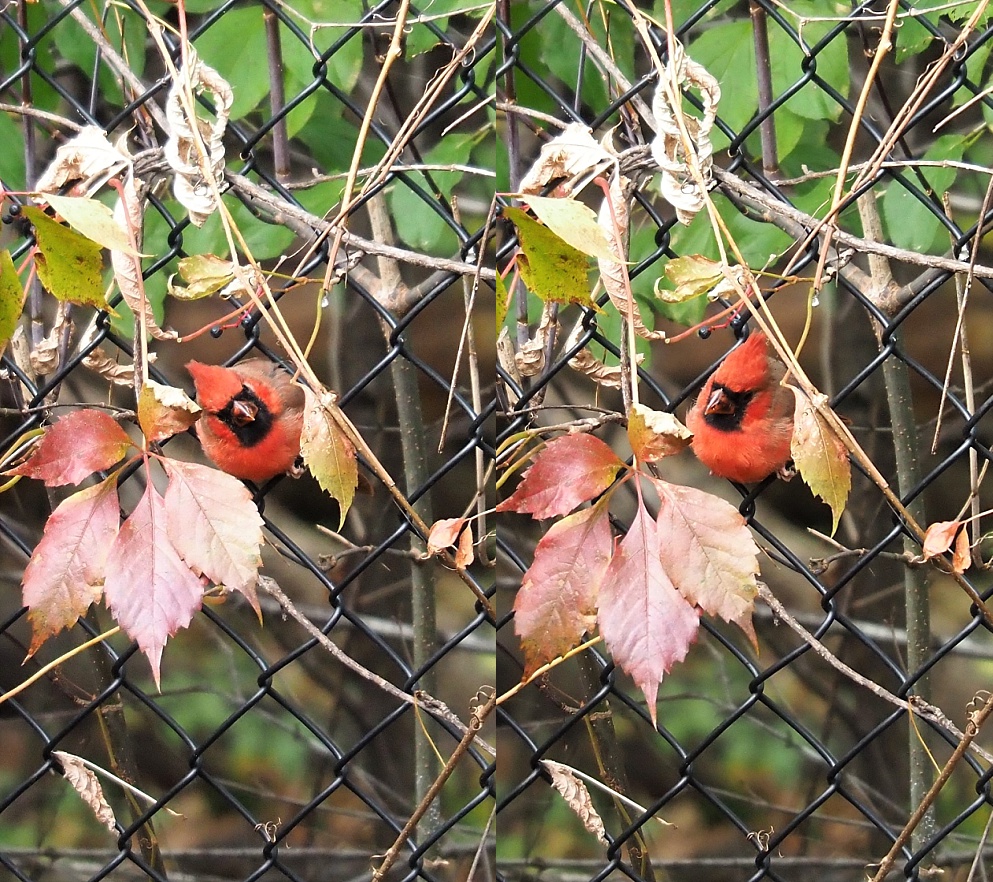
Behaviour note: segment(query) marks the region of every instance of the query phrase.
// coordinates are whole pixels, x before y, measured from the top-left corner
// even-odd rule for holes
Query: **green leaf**
[[[230,119],[238,120],[257,108],[270,93],[271,87],[262,9],[252,6],[229,10],[202,35],[196,39],[196,49],[205,62],[216,69],[231,85],[234,93]],[[288,31],[282,30],[280,43],[283,68],[284,84],[289,84],[293,90],[290,95],[299,90],[299,84],[308,84],[313,80],[312,71],[316,58],[309,48]]]
[[[130,9],[122,4],[113,8],[102,21],[98,19],[96,23],[111,46],[127,59],[128,67],[140,78],[144,73],[146,57],[146,40],[148,36],[148,25],[139,13]],[[79,23],[70,18],[60,24],[57,53],[77,66],[88,82],[93,75],[96,58],[96,44]],[[97,69],[99,92],[102,99],[115,106],[122,106],[124,102],[119,75],[103,60]]]
[[[101,271],[103,266],[100,246],[79,233],[52,220],[42,210],[28,205],[22,211],[34,226],[38,251],[35,257],[35,263],[39,278],[45,288],[59,300],[95,307],[101,309],[106,307]]]
[[[588,279],[589,259],[546,227],[533,220],[522,209],[507,207],[502,212],[517,227],[521,250],[517,263],[522,278],[529,289],[543,300],[562,303],[576,303],[592,307]]]
[[[133,248],[129,235],[118,223],[109,207],[95,199],[87,197],[70,197],[44,194],[45,200],[77,231],[108,250],[116,250],[132,256],[143,256]]]
[[[615,253],[611,243],[599,225],[596,214],[589,207],[575,199],[547,197],[529,195],[525,198],[529,206],[543,223],[574,248],[589,256],[617,263],[621,258]]]
[[[881,211],[889,238],[895,246],[923,253],[939,253],[947,249],[950,242],[940,219],[912,193],[897,181],[889,183],[881,201]],[[954,134],[938,137],[923,158],[930,161],[961,160],[966,144],[966,136]],[[943,194],[955,181],[957,170],[953,168],[925,167],[920,170],[932,189],[931,198],[939,203]],[[915,174],[906,173],[905,178],[919,189],[921,185]]]
[[[689,44],[688,55],[708,69],[721,83],[722,97],[719,108],[719,117],[737,132],[752,119],[758,108],[758,92],[753,34],[750,19],[723,22],[702,32]],[[842,108],[816,81],[807,82],[776,114],[777,131],[782,124],[783,154],[799,141],[795,117],[810,120],[839,118]],[[769,29],[770,61],[774,97],[778,97],[806,76],[802,66],[806,58],[803,51],[785,31],[772,25]],[[840,36],[819,50],[814,61],[817,76],[845,96],[850,89],[847,43]],[[803,40],[810,47],[830,31],[831,22],[808,21],[803,28]],[[822,17],[830,13],[825,3],[792,2],[789,9],[799,15]],[[715,149],[720,149],[729,143],[726,136],[714,131]],[[790,112],[780,125],[782,109]]]
[[[8,145],[6,149],[0,150],[0,180],[11,190],[22,190],[25,186],[25,166],[23,149],[15,149],[14,145],[22,144],[24,135],[23,131],[9,114],[5,112],[0,112],[0,143]]]
[[[9,250],[3,250],[0,254],[0,354],[13,334],[22,311],[24,299],[23,289]]]
[[[389,191],[388,200],[398,235],[409,246],[426,253],[432,253],[446,247],[451,248],[455,243],[446,220],[401,180],[396,182]],[[474,148],[486,137],[487,129],[483,128],[471,133],[452,133],[443,138],[423,154],[424,163],[428,165],[447,166],[468,164]],[[464,176],[465,172],[432,170],[429,174],[431,180],[446,203],[450,200],[452,193]],[[423,173],[411,171],[409,178],[430,193],[434,191]]]
[[[498,335],[503,325],[509,310],[509,291],[503,277],[498,273],[496,279],[496,327]]]

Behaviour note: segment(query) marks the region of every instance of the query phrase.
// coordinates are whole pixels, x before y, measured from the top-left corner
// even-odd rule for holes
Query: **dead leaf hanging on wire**
[[[166,105],[166,115],[171,127],[171,134],[164,148],[164,154],[171,168],[175,171],[174,192],[177,199],[189,212],[191,222],[201,227],[217,207],[215,196],[216,188],[208,184],[205,173],[209,173],[218,186],[222,181],[225,163],[223,137],[233,101],[233,93],[230,86],[217,71],[203,63],[190,48],[189,62],[181,69],[170,91]],[[211,93],[215,114],[213,121],[195,115],[195,108],[186,106],[186,98],[195,99],[198,94],[205,91]],[[207,153],[202,164],[197,142],[201,139]]]
[[[677,41],[674,56],[666,66],[654,97],[652,109],[658,126],[658,133],[651,146],[652,155],[661,170],[660,188],[663,196],[675,209],[680,223],[689,224],[704,205],[704,192],[695,178],[692,169],[697,167],[705,187],[711,179],[713,146],[710,137],[721,95],[719,83],[703,66],[686,56],[682,47]],[[674,108],[669,95],[678,97],[685,86],[699,90],[704,113],[698,118],[687,115],[681,105]],[[684,123],[694,156],[687,157],[680,120]]]

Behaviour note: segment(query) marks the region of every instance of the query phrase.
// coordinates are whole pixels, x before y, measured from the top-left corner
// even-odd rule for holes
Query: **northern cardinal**
[[[790,444],[793,430],[794,394],[780,383],[785,371],[783,365],[770,354],[766,335],[754,330],[743,344],[731,352],[705,384],[696,402],[687,414],[686,424],[693,433],[692,447],[695,454],[715,475],[743,483],[757,482],[785,466],[791,458]]]
[[[299,454],[304,405],[304,389],[291,381],[290,376],[276,365],[264,359],[250,359],[228,368],[191,361],[186,366],[193,377],[198,401],[203,411],[197,423],[197,432],[207,456],[222,470],[236,477],[260,484],[279,474],[291,471]]]

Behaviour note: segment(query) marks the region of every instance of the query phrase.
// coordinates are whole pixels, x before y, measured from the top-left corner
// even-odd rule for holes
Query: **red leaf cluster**
[[[161,653],[169,637],[188,625],[201,604],[205,586],[212,583],[245,594],[258,613],[255,585],[261,560],[262,520],[245,485],[231,476],[206,466],[162,459],[169,481],[163,497],[153,484],[150,455],[144,454],[145,492],[122,524],[115,474],[66,498],[51,515],[23,576],[23,600],[33,626],[32,655],[49,637],[70,626],[102,595],[115,620],[148,657],[155,681],[159,683]],[[131,445],[126,432],[104,412],[82,409],[53,424],[27,461],[7,473],[42,479],[49,486],[78,482],[120,461]]]
[[[754,644],[751,614],[757,590],[757,549],[742,516],[728,503],[703,491],[672,484],[647,474],[629,471],[618,484],[637,476],[653,488],[659,499],[659,514],[654,518],[645,506],[639,485],[637,512],[626,534],[615,544],[607,514],[616,475],[628,466],[603,442],[588,435],[569,435],[552,440],[537,456],[514,493],[497,507],[500,511],[515,511],[543,518],[563,515],[540,540],[514,603],[516,633],[521,636],[527,675],[568,651],[597,625],[616,663],[631,676],[645,695],[653,722],[658,687],[665,672],[684,659],[697,634],[701,612],[738,624]],[[602,494],[602,498],[588,508],[570,512]]]

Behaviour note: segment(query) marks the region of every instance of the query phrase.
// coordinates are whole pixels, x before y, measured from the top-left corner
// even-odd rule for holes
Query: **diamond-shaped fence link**
[[[664,479],[703,487],[739,504],[762,548],[761,577],[792,617],[790,626],[760,600],[756,608],[757,647],[734,628],[705,616],[697,643],[661,683],[655,732],[643,696],[600,645],[554,668],[500,705],[497,783],[501,879],[853,880],[871,877],[900,836],[889,877],[980,879],[989,873],[989,732],[983,727],[961,760],[952,756],[960,737],[907,711],[908,703],[935,702],[961,732],[988,698],[989,623],[975,602],[989,595],[989,577],[980,561],[956,578],[921,565],[921,545],[910,524],[969,518],[988,507],[979,475],[989,458],[989,277],[952,274],[971,260],[988,264],[982,238],[990,219],[988,148],[972,149],[987,138],[989,17],[973,3],[949,15],[904,4],[755,3],[671,3],[672,24],[687,53],[719,81],[722,94],[715,125],[713,203],[745,261],[759,275],[764,299],[791,346],[804,339],[800,361],[879,471],[856,463],[848,508],[834,536],[828,511],[795,480],[732,488],[681,456],[658,465]],[[706,210],[685,227],[657,193],[657,169],[645,160],[657,75],[645,38],[665,64],[667,4],[516,3],[497,25],[503,53],[497,96],[509,110],[504,141],[512,183],[523,179],[541,146],[571,122],[582,122],[619,155],[620,168],[642,184],[631,206],[629,274],[642,315],[671,338],[644,348],[640,399],[651,408],[683,413],[708,373],[743,331],[748,317],[731,311],[695,339],[678,338],[685,327],[735,304],[660,304],[653,290],[671,260],[694,254],[719,259]],[[620,395],[578,378],[567,362],[583,346],[615,366],[624,330],[604,295],[599,313],[560,309],[558,338],[535,374],[505,360],[499,369],[509,417],[500,437],[508,439],[531,423],[562,424],[621,408]],[[499,692],[512,688],[526,667],[509,610],[543,531],[514,516],[499,522]],[[606,829],[605,841],[552,788],[549,760],[575,769]],[[828,214],[842,162],[846,167],[831,241],[810,219]],[[634,514],[633,494],[612,506],[619,534]],[[691,84],[684,89],[683,110],[699,117],[702,92]],[[935,799],[927,793],[951,758],[950,773]],[[598,434],[625,450],[623,437],[606,423]],[[513,273],[511,240],[497,257]],[[885,495],[891,490],[906,510],[899,518]],[[884,32],[893,44],[874,67]],[[972,523],[969,536],[978,541],[986,528]],[[827,283],[812,296],[815,274]]]
[[[429,792],[464,738],[456,722],[439,722],[434,707],[402,702],[336,660],[262,591],[262,625],[240,594],[207,606],[165,646],[159,691],[142,654],[119,633],[66,658],[0,707],[0,868],[12,879],[368,879],[398,839],[401,854],[388,879],[845,880],[871,878],[900,835],[892,876],[965,880],[989,876],[990,735],[969,725],[984,703],[991,657],[984,516],[967,523],[975,558],[960,576],[924,564],[914,527],[983,513],[993,369],[984,237],[989,223],[989,15],[975,2],[923,13],[912,5],[679,1],[669,4],[676,36],[723,88],[715,132],[714,204],[790,344],[806,340],[799,358],[873,463],[856,463],[847,511],[833,536],[830,513],[796,480],[739,487],[715,480],[686,454],[659,464],[666,480],[703,487],[739,505],[762,549],[761,577],[784,608],[755,605],[756,647],[737,628],[706,617],[691,653],[661,681],[655,730],[641,693],[598,644],[500,702],[496,729],[458,758],[436,801]],[[493,394],[492,272],[473,284],[493,191],[512,192],[546,141],[575,121],[609,142],[640,187],[632,196],[629,276],[643,316],[672,337],[702,318],[701,302],[661,306],[652,289],[674,257],[718,254],[706,211],[684,226],[659,195],[647,144],[657,72],[644,38],[666,62],[666,4],[498,3],[492,24],[482,3],[195,3],[185,5],[191,45],[235,90],[226,143],[225,204],[269,280],[279,311],[315,369],[424,522],[485,509],[492,420],[503,409],[498,442],[536,423],[557,424],[622,406],[620,398],[567,366],[582,346],[615,365],[623,332],[616,312],[561,308],[561,326],[538,373],[523,378],[503,359]],[[158,317],[185,340],[154,344],[153,379],[192,390],[184,362],[232,363],[249,354],[289,363],[268,319],[245,295],[180,304],[165,293],[184,256],[232,253],[216,215],[198,229],[173,196],[161,158],[170,65],[181,63],[180,18],[169,4],[42,2],[12,4],[0,12],[0,174],[7,197],[2,243],[18,266],[31,255],[30,230],[12,209],[78,127],[95,126],[125,143],[152,184],[145,216],[143,280]],[[521,680],[524,663],[510,608],[543,531],[516,514],[500,516],[495,569],[478,560],[461,576],[425,558],[420,534],[369,468],[344,527],[337,506],[309,476],[254,488],[267,527],[263,570],[348,657],[410,695],[442,699],[462,723]],[[1,452],[73,405],[134,406],[133,392],[97,371],[93,354],[128,368],[135,341],[130,313],[113,293],[107,313],[72,306],[68,321],[29,284],[22,335],[3,353]],[[24,480],[0,493],[0,689],[6,691],[113,625],[101,604],[23,663],[32,635],[19,587],[27,562],[64,490]],[[732,312],[710,335],[643,347],[642,401],[680,414],[746,324]],[[584,775],[603,839],[551,785],[547,760]],[[65,753],[91,764],[114,815],[110,830],[69,783]],[[831,240],[809,220],[831,207],[840,165],[848,168]],[[343,240],[324,234],[347,187],[358,194]],[[133,467],[118,479],[126,514],[149,478]],[[198,459],[196,439],[181,434],[163,446],[168,457]],[[388,61],[397,13],[406,10],[401,57]],[[634,499],[616,499],[616,533],[631,520]],[[508,228],[494,251],[504,268],[515,246]],[[321,289],[332,252],[341,283]],[[464,351],[475,352],[481,379],[471,379]],[[687,90],[683,107],[697,113],[700,92]],[[480,598],[496,590],[496,623]],[[882,34],[895,44],[874,67]],[[946,719],[908,714],[933,704]],[[598,435],[624,445],[609,420]],[[960,732],[975,740],[959,760]]]
[[[273,298],[260,309],[243,293],[181,304],[165,294],[183,257],[232,254],[216,214],[198,229],[172,194],[162,157],[170,66],[182,64],[180,17],[170,3],[104,5],[55,2],[7,6],[0,14],[0,126],[3,130],[4,243],[19,265],[32,245],[16,208],[60,147],[85,126],[96,126],[132,155],[151,187],[141,249],[145,294],[165,326],[175,328],[183,342],[153,343],[152,378],[193,392],[185,361],[227,364],[249,355],[289,362],[270,325],[278,307],[284,333],[295,338],[362,437],[424,521],[475,510],[477,489],[491,455],[492,348],[466,342],[467,307],[492,188],[493,41],[479,10],[409,8],[388,77],[380,78],[401,4],[187,4],[185,24],[194,52],[233,87],[223,199],[246,245],[270,276]],[[424,537],[366,468],[345,527],[336,503],[309,477],[276,480],[254,492],[265,521],[264,569],[304,616],[353,660],[417,701],[401,702],[336,660],[265,592],[260,592],[261,621],[238,594],[205,608],[166,645],[159,691],[143,655],[120,634],[67,658],[1,707],[0,876],[13,879],[366,879],[397,841],[400,855],[385,879],[461,879],[473,871],[493,873],[492,734],[465,750],[435,801],[428,791],[463,738],[463,730],[426,705],[426,695],[444,703],[464,726],[484,704],[493,678],[493,627],[479,599],[491,591],[485,565],[471,566],[462,579],[424,554]],[[4,451],[70,404],[134,406],[133,393],[94,370],[93,354],[129,369],[135,337],[130,310],[113,294],[107,312],[72,306],[66,324],[37,288],[28,287],[25,332],[4,353],[0,429]],[[50,512],[68,493],[23,480],[0,499],[3,571],[1,688],[5,691],[113,625],[102,603],[21,665],[32,636],[18,585]],[[95,772],[113,816],[108,830],[91,803],[68,785],[64,753],[79,757]],[[325,228],[347,188],[355,196],[346,237],[337,243]],[[125,514],[151,477],[132,467],[118,479]],[[197,460],[199,448],[189,433],[164,444],[166,455]],[[214,118],[216,95],[206,91],[197,98],[205,122]],[[342,282],[321,289],[332,249]],[[412,828],[403,829],[421,802],[429,808]],[[484,282],[476,300],[485,304],[493,286]],[[358,243],[372,240],[386,247],[374,254]],[[479,372],[470,379],[469,349]]]

